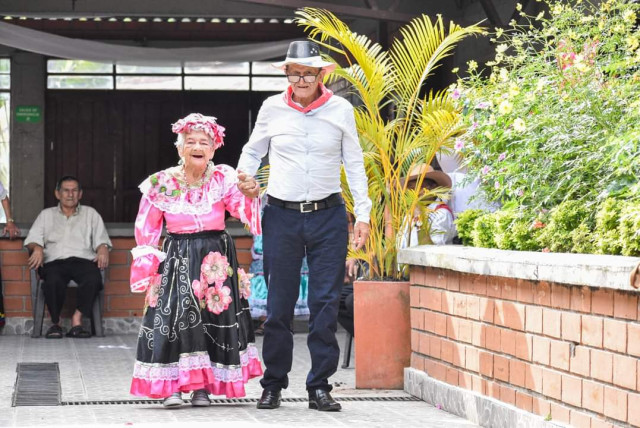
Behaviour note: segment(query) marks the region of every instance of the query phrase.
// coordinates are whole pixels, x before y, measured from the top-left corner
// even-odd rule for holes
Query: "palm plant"
[[[408,189],[404,177],[418,163],[430,164],[436,153],[443,148],[452,148],[454,138],[464,131],[460,115],[446,91],[429,92],[427,96],[420,95],[428,77],[432,75],[442,59],[450,55],[458,42],[469,35],[480,33],[484,30],[476,25],[464,27],[451,23],[447,32],[441,16],[433,21],[425,15],[416,18],[401,29],[402,39],[395,39],[388,52],[365,36],[352,32],[347,25],[329,11],[312,8],[304,8],[297,11],[297,23],[305,28],[311,38],[340,57],[346,66],[342,68],[334,58],[325,58],[337,63],[336,71],[328,77],[328,82],[344,78],[362,103],[355,110],[356,125],[364,155],[365,168],[369,182],[369,195],[373,203],[370,222],[371,232],[366,248],[349,255],[368,263],[370,279],[402,279],[403,273],[396,262],[399,248],[399,234],[406,230],[416,211],[420,213],[424,225],[428,222],[428,206],[436,197],[444,195],[445,189],[436,189],[430,192]],[[347,210],[353,214],[353,201],[343,172],[342,181]],[[385,119],[383,111],[390,107],[394,113],[393,119]],[[418,178],[416,188],[420,189],[424,176]]]

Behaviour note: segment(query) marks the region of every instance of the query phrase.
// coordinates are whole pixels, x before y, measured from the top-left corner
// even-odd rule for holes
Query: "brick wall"
[[[106,273],[104,317],[139,317],[144,306],[144,294],[132,294],[129,289],[129,272],[131,260],[130,250],[136,245],[133,238],[117,238],[112,238],[113,248],[110,254],[110,265]],[[32,317],[32,312],[30,289],[30,271],[27,265],[28,253],[23,247],[23,240],[12,241],[5,239],[0,239],[0,255],[4,297],[5,312],[7,317]],[[252,238],[245,236],[235,238],[238,260],[241,266],[247,270],[251,261],[251,252]],[[69,289],[63,317],[67,317],[71,315],[75,299],[75,289]]]
[[[445,269],[411,266],[411,283],[412,367],[444,382],[486,395],[542,416],[577,427],[640,426],[640,326],[638,294],[632,292],[566,285],[557,283],[467,274]]]

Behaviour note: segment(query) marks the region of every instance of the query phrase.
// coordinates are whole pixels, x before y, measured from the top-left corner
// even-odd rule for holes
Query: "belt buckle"
[[[300,212],[303,213],[308,213],[317,210],[317,203],[313,202],[302,202],[304,203],[300,203]],[[305,207],[306,205],[310,206],[309,209],[306,209]]]

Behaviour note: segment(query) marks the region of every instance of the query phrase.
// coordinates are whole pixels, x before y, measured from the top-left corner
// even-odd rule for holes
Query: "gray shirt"
[[[44,263],[71,257],[75,257],[93,260],[97,255],[96,250],[100,245],[106,244],[110,249],[112,245],[101,217],[96,210],[88,206],[83,206],[79,204],[74,214],[67,218],[59,206],[44,209],[38,216],[32,226],[24,242],[25,246],[32,243],[42,246],[44,250]]]

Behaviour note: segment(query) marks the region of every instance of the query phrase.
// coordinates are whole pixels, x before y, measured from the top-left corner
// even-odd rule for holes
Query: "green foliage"
[[[567,199],[580,201],[587,207],[608,198],[639,200],[640,191],[640,33],[637,26],[640,4],[632,0],[609,0],[596,4],[579,1],[571,2],[545,0],[551,13],[532,17],[521,12],[520,23],[507,31],[498,30],[494,35],[497,55],[483,67],[470,61],[468,74],[450,89],[463,109],[469,132],[455,143],[469,164],[470,172],[481,179],[481,184],[490,199],[504,203],[515,202],[520,206],[551,209]],[[568,246],[557,242],[559,249]]]
[[[588,252],[633,255],[640,254],[640,117],[640,34],[638,30],[639,2],[632,0],[607,0],[600,2],[542,0],[549,10],[534,17],[521,12],[520,25],[512,21],[510,30],[495,29],[492,40],[496,45],[496,56],[482,67],[470,60],[468,72],[450,90],[462,109],[468,132],[456,140],[455,147],[465,159],[471,174],[480,179],[481,187],[491,200],[501,202],[506,208],[492,216],[497,220],[492,239],[486,236],[490,228],[488,220],[463,225],[474,238],[474,245],[494,243],[497,247],[560,252]]]
[[[586,207],[579,201],[566,201],[548,212],[542,211],[504,209],[494,213],[488,213],[481,210],[472,210],[462,213],[456,223],[459,235],[465,245],[523,251],[544,251],[582,253],[621,254],[629,256],[640,256],[640,202],[625,202],[613,199],[608,199],[594,208],[595,214],[590,207]]]
[[[573,246],[572,235],[573,230],[578,228],[589,216],[589,212],[581,201],[572,200],[563,202],[550,211],[550,220],[542,232],[539,237],[539,241],[542,246],[553,252],[570,252]]]
[[[590,226],[590,222],[585,221],[570,233],[570,239],[572,244],[570,252],[577,253],[593,253],[595,250],[595,244],[594,240],[593,231]]]
[[[473,239],[471,235],[474,225],[475,220],[479,217],[484,215],[488,212],[478,209],[471,209],[462,212],[458,214],[458,217],[455,221],[456,227],[458,232],[458,236],[464,245],[472,245]]]
[[[513,241],[515,250],[526,251],[533,251],[540,250],[540,245],[538,241],[542,228],[533,227],[536,223],[532,220],[532,214],[528,212],[523,212],[511,226],[510,230],[511,234],[511,240]]]
[[[603,203],[596,213],[596,225],[594,233],[595,251],[600,254],[610,254],[617,255],[621,254],[622,248],[622,243],[620,239],[620,233],[619,229],[621,208],[624,202],[610,198],[608,198]]]
[[[640,256],[640,204],[636,203],[637,204],[627,204],[622,208],[620,216],[620,224],[619,228],[620,238],[622,242],[622,254],[628,256]]]
[[[494,240],[498,249],[509,250],[516,250],[516,242],[513,235],[512,230],[513,225],[517,222],[521,214],[516,210],[505,209],[494,213],[494,218],[496,223]]]
[[[495,217],[493,213],[489,213],[479,217],[474,222],[471,234],[473,245],[477,247],[494,248],[497,246],[494,238],[497,230]]]

